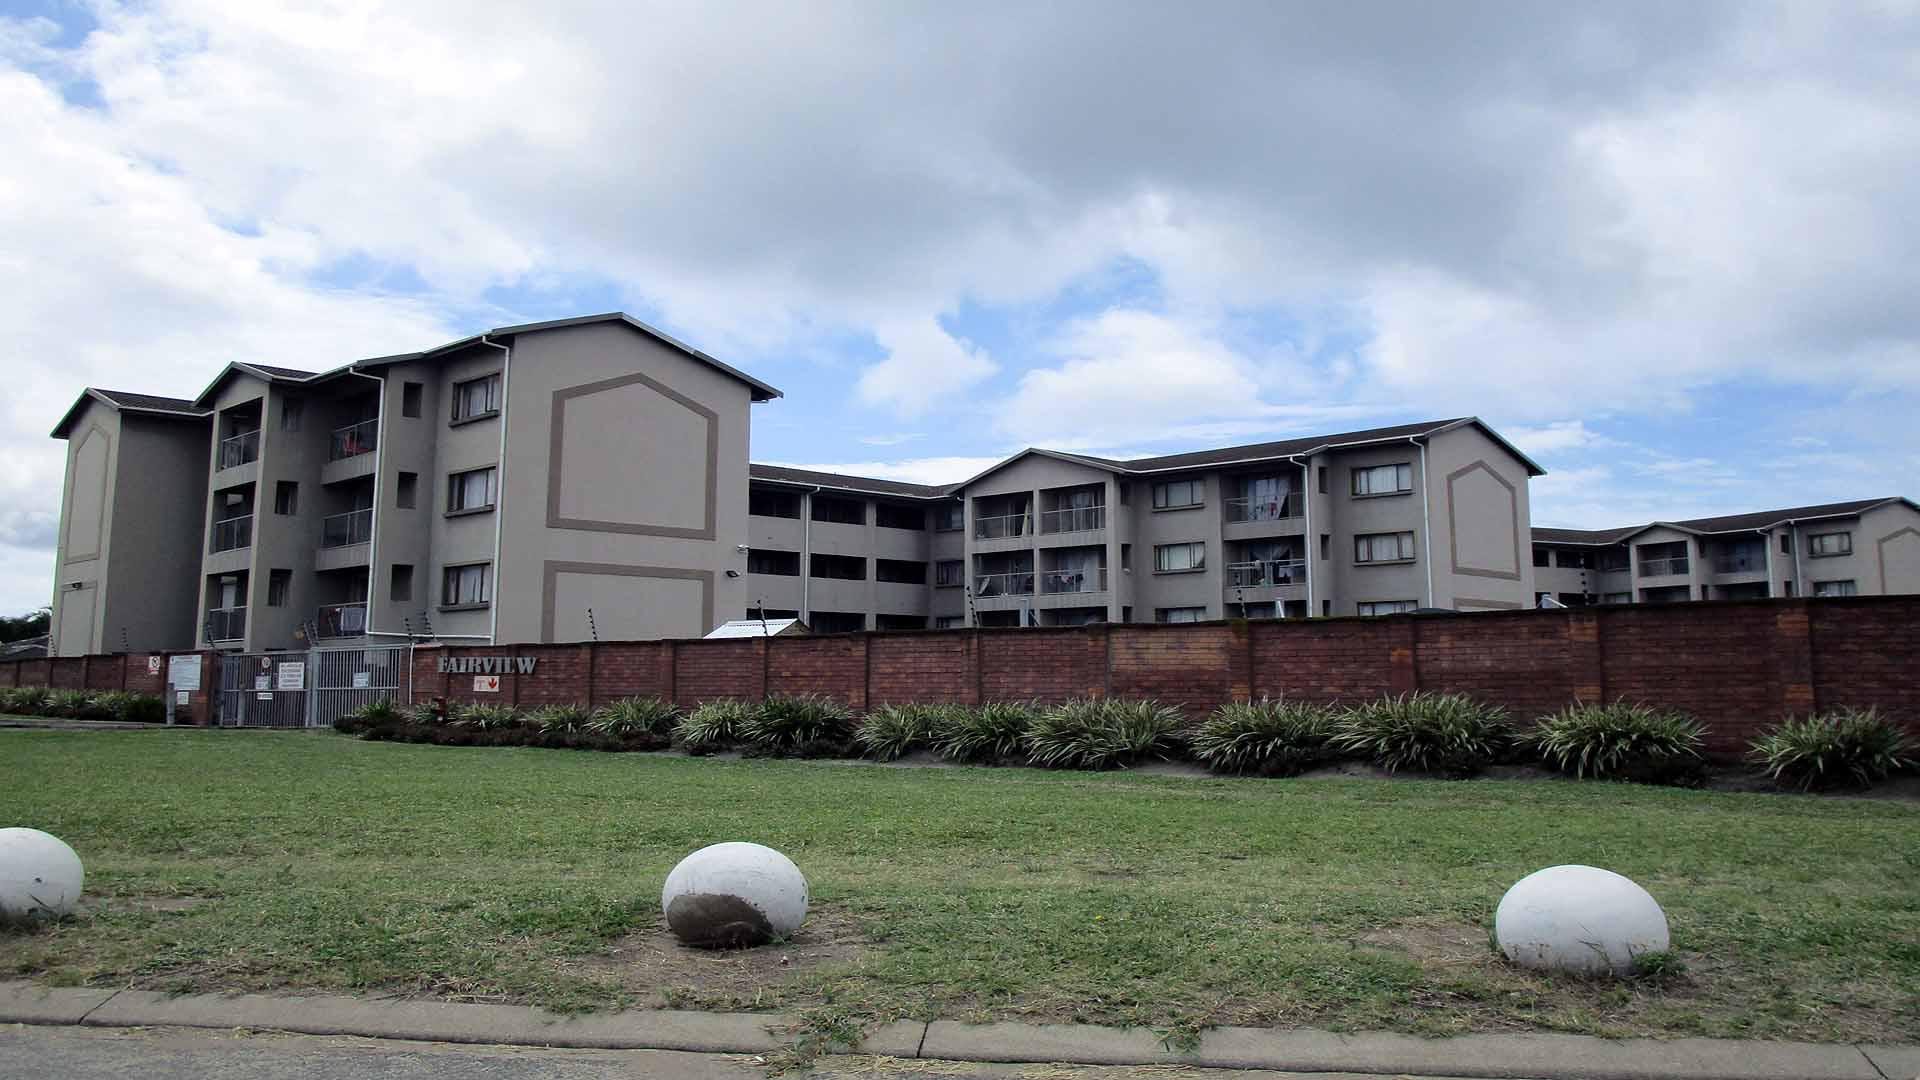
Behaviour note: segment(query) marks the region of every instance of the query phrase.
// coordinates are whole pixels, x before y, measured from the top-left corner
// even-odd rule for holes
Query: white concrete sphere
[[[686,944],[703,947],[737,947],[757,945],[793,934],[805,919],[809,895],[808,884],[798,867],[780,851],[754,843],[730,842],[707,846],[685,857],[667,877],[661,900],[670,930]]]
[[[0,920],[17,921],[58,918],[72,913],[81,896],[84,883],[84,868],[80,859],[70,846],[46,832],[29,828],[13,827],[0,829]]]
[[[1669,949],[1669,930],[1662,908],[1643,888],[1624,876],[1596,867],[1575,864],[1549,867],[1526,876],[1508,890],[1497,907],[1494,932],[1501,952],[1510,960],[1526,968],[1588,975],[1629,973],[1638,955]]]

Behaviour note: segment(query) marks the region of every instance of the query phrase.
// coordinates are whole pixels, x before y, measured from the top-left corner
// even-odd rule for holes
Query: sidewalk
[[[1587,1036],[1546,1034],[1478,1035],[1431,1039],[1392,1033],[1339,1034],[1308,1029],[1219,1028],[1206,1031],[1193,1053],[1172,1053],[1152,1031],[1088,1026],[898,1021],[873,1030],[853,1052],[898,1058],[977,1062],[1143,1065],[1479,1078],[1541,1078],[1560,1080],[1913,1080],[1920,1075],[1920,1046],[1870,1046],[1695,1039],[1611,1041]],[[321,996],[201,995],[172,996],[150,991],[42,987],[22,982],[0,983],[0,1022],[107,1027],[238,1028],[437,1042],[602,1049],[646,1049],[725,1053],[768,1053],[790,1045],[800,1022],[795,1016],[650,1010],[562,1017],[529,1007]]]

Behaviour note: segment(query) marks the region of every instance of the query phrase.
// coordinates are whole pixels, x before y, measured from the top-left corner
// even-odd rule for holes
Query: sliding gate
[[[231,654],[219,658],[218,713],[220,726],[282,728],[329,727],[342,714],[362,705],[385,699],[402,705],[410,699],[410,648],[404,645],[383,647]]]

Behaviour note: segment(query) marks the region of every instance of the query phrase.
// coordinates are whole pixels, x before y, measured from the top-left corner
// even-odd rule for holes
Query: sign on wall
[[[201,688],[201,654],[176,655],[168,658],[167,682],[177,690],[197,690]]]
[[[158,655],[151,655],[147,657],[147,671],[149,675],[158,675],[162,669],[163,658]]]
[[[510,655],[457,657],[450,658],[443,655],[438,658],[438,671],[442,673],[506,673],[533,674],[537,666],[538,657]]]
[[[299,690],[304,689],[304,679],[305,663],[284,661],[276,668],[277,688],[281,690]]]
[[[354,672],[352,675],[352,689],[365,689],[371,686],[371,672]]]
[[[500,692],[500,677],[496,675],[474,676],[473,683],[473,689],[477,692],[496,693]]]
[[[190,706],[190,690],[178,690],[175,695],[176,705],[181,706]]]
[[[271,689],[272,685],[271,677],[267,675],[258,675],[254,677],[254,688],[257,692]]]

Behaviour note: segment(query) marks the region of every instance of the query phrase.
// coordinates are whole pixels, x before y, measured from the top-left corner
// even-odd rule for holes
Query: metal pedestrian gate
[[[220,657],[218,689],[218,714],[220,726],[284,728],[328,727],[345,712],[385,698],[401,705],[410,699],[410,649],[407,645],[383,647],[235,654]]]

